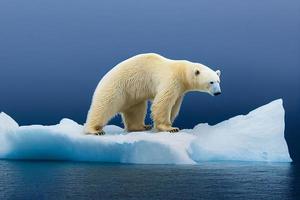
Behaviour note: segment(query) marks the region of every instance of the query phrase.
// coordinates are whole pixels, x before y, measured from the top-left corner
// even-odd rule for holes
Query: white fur
[[[144,119],[146,114],[147,100],[153,100],[152,107],[152,117],[156,129],[160,131],[178,131],[178,129],[171,126],[179,111],[183,97],[186,92],[194,90],[211,93],[211,82],[219,84],[220,80],[219,75],[220,71],[216,72],[201,64],[182,60],[173,60],[165,58],[157,54],[151,53],[147,54],[141,54],[128,59],[120,63],[106,74],[99,83],[95,91],[85,126],[85,132],[93,134],[100,132],[110,119],[118,113],[122,113],[122,117],[127,131],[140,131],[150,128],[144,124]]]

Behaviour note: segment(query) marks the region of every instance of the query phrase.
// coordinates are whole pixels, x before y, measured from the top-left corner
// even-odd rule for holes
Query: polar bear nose
[[[214,96],[220,95],[221,93],[222,92],[218,92],[214,93]]]

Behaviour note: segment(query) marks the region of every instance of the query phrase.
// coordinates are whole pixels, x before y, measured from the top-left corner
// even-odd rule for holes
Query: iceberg
[[[168,133],[166,132],[156,133],[152,131],[127,133],[122,128],[112,125],[105,126],[106,135],[102,136],[83,135],[83,126],[69,119],[62,119],[59,124],[48,126],[39,125],[21,126],[5,113],[0,113],[0,159],[27,160],[53,160],[76,161],[104,162],[127,163],[154,164],[199,164],[205,161],[253,161],[276,162],[291,162],[286,142],[284,138],[284,110],[281,98],[256,109],[246,115],[240,115],[227,120],[213,126],[206,124],[200,124],[191,129],[186,129],[176,133]]]

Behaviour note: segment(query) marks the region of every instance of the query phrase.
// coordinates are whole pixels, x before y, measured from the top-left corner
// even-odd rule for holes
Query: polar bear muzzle
[[[221,90],[220,85],[218,82],[211,82],[210,85],[209,93],[213,96],[216,96],[221,94]]]

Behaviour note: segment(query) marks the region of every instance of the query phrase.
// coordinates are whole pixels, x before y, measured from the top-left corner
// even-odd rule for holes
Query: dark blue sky
[[[53,0],[49,1],[27,0],[0,0],[0,110],[5,111],[21,124],[55,124],[65,116],[83,124],[90,104],[92,94],[98,82],[105,73],[119,62],[136,54],[147,52],[155,52],[174,59],[185,59],[205,64],[214,69],[222,69],[222,96],[212,97],[206,94],[192,93],[186,96],[179,116],[176,121],[176,125],[182,128],[190,128],[201,122],[216,123],[238,114],[245,114],[255,108],[279,98],[283,98],[286,112],[286,135],[293,159],[300,159],[300,141],[299,128],[300,95],[299,91],[300,81],[300,2],[295,0],[288,1],[278,0],[249,1],[231,0],[176,1],[158,0],[147,1],[135,0],[122,1],[110,0],[101,1],[95,0]],[[116,118],[111,123],[120,125],[120,118]]]

